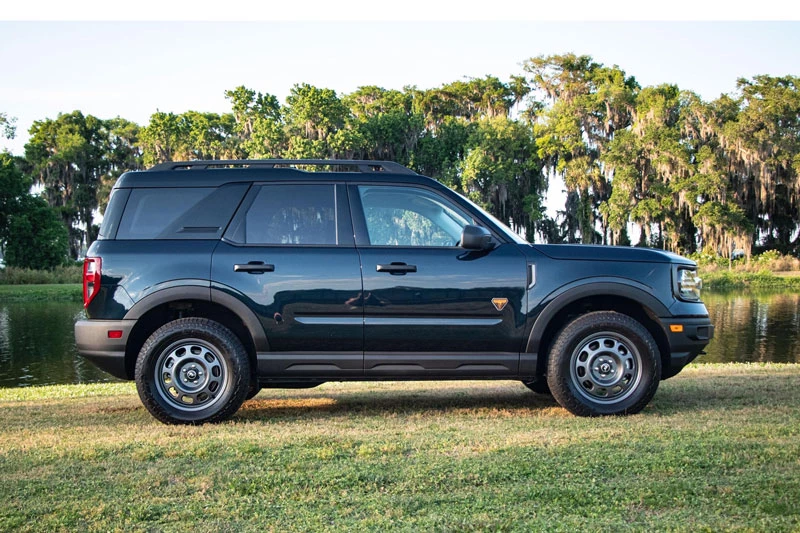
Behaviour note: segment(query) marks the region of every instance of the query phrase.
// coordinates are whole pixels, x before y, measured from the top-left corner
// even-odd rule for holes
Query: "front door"
[[[364,292],[364,343],[366,376],[413,377],[515,376],[518,371],[519,354],[525,322],[524,305],[526,278],[526,259],[514,243],[498,242],[490,251],[468,251],[458,246],[464,226],[477,223],[468,213],[438,191],[422,186],[352,185],[350,189],[358,250],[361,257]]]
[[[362,290],[359,257],[354,245],[345,186],[326,183],[292,183],[257,184],[248,194],[213,256],[212,265],[213,286],[238,298],[256,312],[269,341],[269,352],[258,354],[259,375],[272,379],[360,377],[363,373],[363,309],[361,303]]]

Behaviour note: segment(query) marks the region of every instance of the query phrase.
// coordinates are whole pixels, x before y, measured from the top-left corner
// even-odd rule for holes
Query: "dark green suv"
[[[84,268],[84,301],[87,318],[74,326],[79,352],[111,375],[136,381],[142,402],[157,419],[170,423],[199,423],[226,419],[263,387],[312,387],[331,380],[520,379],[535,392],[548,393],[572,413],[591,416],[640,412],[654,395],[660,380],[673,376],[700,353],[714,333],[705,306],[700,302],[695,263],[676,255],[649,249],[591,246],[531,245],[468,200],[444,186],[395,163],[369,161],[261,160],[174,162],[123,175],[114,187],[98,239],[89,249]]]

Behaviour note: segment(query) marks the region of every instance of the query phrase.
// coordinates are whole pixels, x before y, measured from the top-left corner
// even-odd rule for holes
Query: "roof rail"
[[[357,168],[359,172],[366,173],[385,172],[416,175],[416,173],[404,166],[394,162],[388,161],[329,159],[257,159],[255,160],[202,160],[166,162],[154,166],[148,171],[161,171],[224,168],[229,167],[258,167],[271,168],[298,165],[321,166],[347,166]]]

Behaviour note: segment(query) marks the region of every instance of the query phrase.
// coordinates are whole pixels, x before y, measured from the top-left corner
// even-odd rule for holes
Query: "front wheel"
[[[581,316],[568,323],[558,334],[549,354],[548,365],[548,385],[557,402],[575,415],[590,416],[632,414],[641,411],[653,397],[658,387],[661,371],[660,352],[651,334],[642,324],[627,315],[610,311],[598,311]]]
[[[186,318],[169,322],[154,332],[143,345],[138,357],[135,370],[135,378],[139,395],[144,405],[155,418],[167,424],[197,424],[225,420],[235,413],[244,401],[250,389],[250,365],[247,353],[238,337],[219,323],[205,318]]]

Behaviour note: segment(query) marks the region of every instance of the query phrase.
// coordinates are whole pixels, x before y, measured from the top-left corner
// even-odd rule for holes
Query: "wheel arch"
[[[175,319],[193,317],[206,318],[218,322],[230,330],[240,339],[248,354],[254,372],[257,366],[256,355],[258,351],[269,351],[269,345],[261,323],[253,312],[240,300],[231,295],[215,289],[206,287],[177,287],[158,291],[141,300],[130,309],[124,319],[137,320],[129,335],[125,353],[125,372],[132,379],[138,354],[147,339],[156,329]]]
[[[536,354],[536,376],[545,376],[549,349],[559,331],[574,317],[593,311],[614,311],[627,315],[641,323],[653,337],[659,349],[663,373],[665,368],[669,368],[669,341],[665,332],[657,317],[670,315],[667,307],[646,290],[635,285],[613,281],[599,281],[587,280],[579,285],[566,288],[553,298],[537,317],[529,335],[525,352]]]

